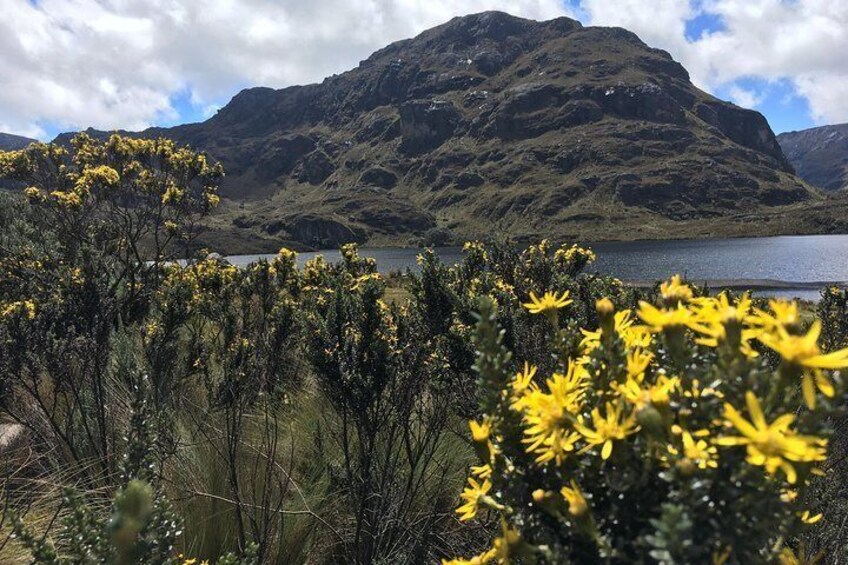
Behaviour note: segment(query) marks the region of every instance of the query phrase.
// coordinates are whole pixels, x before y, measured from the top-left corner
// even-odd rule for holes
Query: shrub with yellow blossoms
[[[217,188],[223,174],[222,166],[208,162],[206,156],[166,139],[135,139],[115,134],[102,141],[85,134],[79,134],[72,139],[69,147],[54,144],[34,143],[18,151],[0,153],[0,178],[23,183],[25,197],[34,210],[33,217],[48,231],[56,233],[58,243],[73,261],[78,254],[95,250],[112,254],[126,266],[148,259],[159,261],[179,255],[189,256],[186,246],[196,234],[196,222],[219,203]]]
[[[749,296],[699,296],[677,276],[661,286],[657,303],[641,302],[636,310],[616,310],[610,300],[597,301],[598,330],[581,332],[579,340],[560,326],[572,307],[552,290],[550,296],[531,298],[525,307],[548,320],[547,347],[555,361],[553,370],[542,373],[505,347],[494,300],[482,298],[475,336],[481,417],[471,422],[472,438],[482,462],[473,468],[457,511],[461,521],[496,517],[502,526],[490,549],[477,556],[443,561],[452,565],[495,563],[790,563],[804,552],[796,543],[802,533],[827,521],[808,491],[828,454],[829,421],[845,392],[839,370],[848,367],[848,349],[823,353],[818,346],[819,321],[805,328],[794,303],[772,300],[768,309],[755,309]],[[765,352],[774,351],[780,359],[775,367]]]
[[[433,251],[427,249],[419,257],[421,275],[411,281],[412,305],[426,321],[427,334],[422,337],[430,342],[429,347],[444,355],[451,368],[450,394],[456,399],[456,408],[462,415],[471,416],[477,412],[477,395],[472,368],[475,353],[470,339],[479,297],[490,296],[499,301],[498,322],[505,329],[504,342],[524,361],[532,362],[545,372],[553,368],[545,337],[552,324],[578,341],[582,338],[577,330],[581,327],[597,327],[597,319],[594,306],[595,298],[608,295],[620,306],[634,304],[634,291],[609,278],[584,270],[596,258],[591,251],[574,245],[556,246],[546,239],[522,249],[507,242],[470,242],[465,244],[463,262],[452,267],[441,263]],[[567,315],[559,316],[560,308],[566,308]]]

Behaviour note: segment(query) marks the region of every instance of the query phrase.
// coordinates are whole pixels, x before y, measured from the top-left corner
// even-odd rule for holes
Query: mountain
[[[797,171],[798,176],[813,185],[828,190],[836,190],[848,188],[848,123],[839,125],[831,125],[779,134],[777,138],[785,154]]]
[[[502,233],[520,238],[551,237],[591,239],[651,238],[759,233],[790,230],[773,221],[781,208],[824,198],[796,177],[763,115],[717,99],[693,86],[685,69],[664,51],[648,47],[635,34],[620,28],[586,27],[566,17],[538,23],[494,11],[458,18],[378,51],[354,69],[315,84],[279,89],[253,88],[242,91],[207,122],[141,132],[145,136],[166,136],[205,150],[224,164],[228,174],[221,191],[228,200],[211,226],[222,233],[234,230],[268,241],[293,240],[321,246],[353,239],[379,244],[442,241]]]
[[[11,151],[21,149],[32,143],[37,141],[37,140],[15,135],[4,133],[0,133],[0,151]]]

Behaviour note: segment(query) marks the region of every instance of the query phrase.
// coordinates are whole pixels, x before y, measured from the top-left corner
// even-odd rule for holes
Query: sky
[[[688,69],[695,85],[721,98],[764,113],[776,133],[848,120],[848,0],[462,0],[153,0],[0,0],[0,131],[48,140],[60,132],[87,128],[139,130],[152,125],[165,126],[207,119],[242,88],[253,86],[281,87],[319,81],[329,75],[347,70],[387,43],[412,36],[458,15],[496,9],[536,20],[568,15],[587,25],[620,26],[635,32],[649,45],[667,50]]]

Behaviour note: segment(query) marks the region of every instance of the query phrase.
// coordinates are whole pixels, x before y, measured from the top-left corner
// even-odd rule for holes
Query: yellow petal
[[[821,372],[816,372],[815,377],[816,383],[818,388],[826,397],[831,398],[834,396],[835,392],[833,385],[829,378]]]
[[[823,355],[819,355],[806,359],[803,363],[804,365],[812,368],[827,369],[839,369],[848,367],[848,349],[845,349]]]
[[[604,444],[601,454],[603,460],[606,460],[611,456],[613,444],[612,440],[607,440]]]
[[[725,403],[724,407],[725,413],[725,417],[740,431],[745,435],[749,437],[755,435],[757,431],[749,422],[744,419],[732,405]]]
[[[807,407],[811,410],[815,408],[816,403],[815,390],[815,386],[813,380],[808,376],[804,376],[802,379],[802,391]]]
[[[795,484],[797,480],[797,474],[794,468],[789,462],[784,462],[780,465],[786,474],[788,484]]]
[[[733,446],[746,445],[750,442],[747,438],[741,437],[721,437],[714,440],[714,444],[721,446]]]
[[[769,427],[763,414],[760,404],[755,394],[751,391],[746,391],[746,403],[749,412],[752,418],[752,421],[755,426],[760,429]]]

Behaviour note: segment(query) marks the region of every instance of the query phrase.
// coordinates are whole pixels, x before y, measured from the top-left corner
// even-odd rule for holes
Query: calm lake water
[[[599,257],[590,270],[614,276],[626,281],[652,281],[666,278],[678,272],[695,282],[710,281],[757,281],[753,284],[763,288],[762,294],[794,296],[812,300],[818,297],[817,287],[826,283],[848,281],[848,235],[818,235],[706,240],[643,241],[588,244]],[[416,256],[421,250],[406,248],[362,248],[362,254],[376,259],[381,271],[417,269]],[[461,260],[461,247],[445,247],[437,250],[443,262],[452,263]],[[319,252],[301,253],[299,259],[300,264],[321,253],[329,262],[340,259],[337,249]],[[233,264],[244,265],[263,257],[273,257],[273,255],[241,255],[227,257]]]

